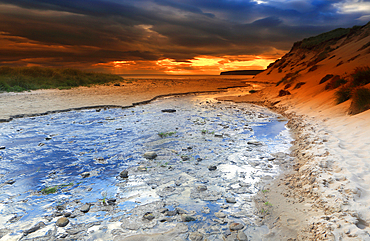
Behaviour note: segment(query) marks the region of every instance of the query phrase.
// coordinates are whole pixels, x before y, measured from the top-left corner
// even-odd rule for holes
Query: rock
[[[69,217],[73,214],[70,212],[65,212],[64,215],[64,217]]]
[[[244,225],[243,224],[234,222],[235,223],[231,223],[229,226],[230,231],[235,231],[240,230],[244,228]]]
[[[142,165],[141,164],[138,168],[137,166],[137,170],[140,171],[146,171],[147,170],[146,166]]]
[[[211,165],[208,166],[209,171],[213,171],[217,169],[217,166]]]
[[[5,149],[7,147],[3,146],[0,146],[0,150]]]
[[[223,134],[216,134],[213,136],[220,138],[224,137],[223,136]]]
[[[207,186],[205,185],[199,185],[198,187],[197,185],[197,190],[200,191],[206,191],[207,190]]]
[[[194,233],[190,233],[189,238],[191,241],[202,241],[203,239],[203,235],[201,233],[197,232],[192,232]]]
[[[184,215],[181,216],[182,221],[185,222],[189,222],[194,221],[197,219],[193,216],[192,216],[184,214]]]
[[[254,140],[250,140],[252,141],[248,141],[247,144],[252,145],[258,146],[263,144],[264,143]]]
[[[46,137],[45,140],[51,140],[53,138],[49,137]]]
[[[226,197],[226,202],[229,203],[236,203],[236,199],[233,197],[228,197],[227,199]]]
[[[174,109],[164,109],[162,110],[161,111],[161,112],[170,113],[174,113],[177,111]]]
[[[279,95],[278,96],[280,97],[288,95],[292,95],[291,94],[289,91],[285,90],[283,90],[283,89],[279,91]]]
[[[14,223],[20,220],[23,216],[24,215],[16,215],[14,216],[10,219],[7,221],[10,223]]]
[[[128,171],[126,170],[122,170],[124,171],[120,172],[119,176],[122,178],[128,178]]]
[[[158,155],[154,152],[148,152],[144,153],[143,157],[149,159],[155,159],[157,156]]]
[[[237,235],[237,239],[240,241],[248,241],[248,238],[245,233],[241,230],[239,230]]]
[[[214,213],[215,216],[219,218],[225,218],[227,215],[224,213],[220,211],[221,212],[218,212]]]
[[[90,209],[91,204],[84,204],[80,209],[81,212],[87,213]]]
[[[16,181],[13,179],[11,179],[7,181],[3,184],[7,184],[11,185],[15,183]]]
[[[190,160],[190,157],[185,155],[184,155],[182,156],[181,157],[182,161],[186,161]]]
[[[148,212],[143,215],[143,219],[149,220],[150,221],[154,219],[155,217],[152,212]]]
[[[176,210],[172,210],[174,211],[166,211],[165,214],[167,216],[174,216],[178,214],[178,211]]]
[[[56,222],[56,225],[59,227],[65,227],[69,222],[68,218],[64,217],[59,218]]]
[[[107,200],[107,204],[110,205],[114,205],[116,201],[116,199],[115,198],[111,198]]]
[[[86,178],[90,176],[90,173],[88,172],[84,172],[80,174],[82,178]]]
[[[41,228],[45,227],[46,226],[44,222],[40,221],[42,222],[37,223],[36,225],[29,229],[24,231],[24,233],[23,231],[24,235],[27,235],[36,231],[40,229]]]

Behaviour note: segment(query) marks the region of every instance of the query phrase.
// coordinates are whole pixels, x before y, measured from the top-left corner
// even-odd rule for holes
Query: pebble
[[[40,229],[41,228],[45,227],[46,226],[44,222],[40,221],[42,222],[37,223],[36,225],[29,229],[24,231],[24,235],[27,235],[36,231]]]
[[[181,156],[181,158],[183,161],[187,161],[191,158],[188,156]]]
[[[137,169],[139,171],[146,171],[147,169],[144,165],[140,165]]]
[[[122,170],[124,171],[120,172],[120,174],[119,174],[121,178],[128,178],[128,171],[126,170]]]
[[[65,227],[69,222],[68,218],[64,217],[59,218],[56,222],[56,225],[59,227]]]
[[[7,148],[4,146],[0,146],[0,150],[3,149]]]
[[[86,178],[90,176],[90,173],[88,172],[84,172],[80,174],[82,177],[82,178]]]
[[[161,111],[161,112],[170,113],[174,113],[177,111],[174,109],[164,109],[162,110]]]
[[[221,218],[225,218],[227,215],[224,213],[220,211],[221,212],[218,212],[214,213],[216,217]]]
[[[248,238],[245,233],[241,230],[239,230],[237,235],[237,239],[240,241],[248,241]]]
[[[3,184],[7,184],[11,185],[15,183],[16,181],[13,179],[11,179],[7,181]]]
[[[234,223],[236,222],[232,223],[229,225],[230,232],[231,231],[235,231],[240,230],[244,228],[244,225],[240,223]]]
[[[252,141],[248,141],[247,144],[254,145],[259,146],[257,145],[262,145],[262,143],[258,141],[254,140],[250,140]]]
[[[143,219],[149,220],[150,221],[154,219],[155,217],[152,212],[148,212],[143,215]]]
[[[197,219],[193,216],[187,215],[182,215],[181,218],[183,222],[189,222],[194,221]]]
[[[189,238],[191,241],[202,241],[203,239],[203,235],[201,233],[197,232],[192,232],[194,233],[190,233]]]
[[[200,191],[206,191],[207,190],[207,186],[205,185],[199,185],[198,187],[197,185],[197,190]]]
[[[229,203],[236,203],[236,199],[233,197],[228,197],[227,199],[226,197],[226,202]]]
[[[217,166],[211,165],[209,165],[208,168],[210,171],[213,171],[217,169]]]
[[[114,205],[116,201],[116,199],[115,198],[111,198],[107,200],[108,205]]]
[[[143,157],[149,159],[155,159],[157,156],[158,155],[154,152],[148,152],[144,153]]]
[[[167,216],[174,216],[178,214],[178,211],[176,210],[172,210],[174,211],[166,211],[165,214]]]
[[[84,204],[80,209],[81,212],[87,213],[90,209],[91,204]]]

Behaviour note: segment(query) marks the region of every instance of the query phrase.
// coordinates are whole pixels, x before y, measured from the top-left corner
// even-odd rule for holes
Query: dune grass
[[[4,67],[0,67],[0,92],[19,92],[40,89],[68,89],[80,86],[88,86],[98,84],[105,84],[119,82],[123,80],[120,76],[110,74],[87,72],[75,69],[60,69],[52,68],[30,67]]]
[[[370,89],[363,86],[370,84],[370,67],[361,67],[356,69],[351,75],[351,80],[346,84],[342,86],[339,90],[335,92],[336,98],[337,103],[339,104],[348,100],[352,99],[351,107],[349,112],[353,114],[357,114],[370,109]]]

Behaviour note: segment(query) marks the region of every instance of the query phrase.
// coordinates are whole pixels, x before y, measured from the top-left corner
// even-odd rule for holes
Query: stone
[[[137,170],[140,171],[145,171],[148,169],[143,165],[139,165],[141,166],[137,167]]]
[[[203,235],[201,233],[197,232],[192,232],[191,234],[190,232],[189,239],[192,241],[202,241],[203,239]]]
[[[161,111],[161,112],[168,113],[174,113],[177,111],[174,109],[164,109],[162,110]]]
[[[254,140],[250,140],[252,141],[248,141],[247,144],[252,145],[258,146],[263,144],[262,143],[258,141]]]
[[[205,185],[199,185],[198,187],[197,185],[197,190],[203,192],[201,191],[206,191],[207,190],[207,186]]]
[[[64,215],[64,217],[71,217],[72,213],[70,212],[65,212]]]
[[[124,171],[120,172],[119,176],[122,178],[128,178],[128,171],[126,170],[122,170]]]
[[[46,226],[44,222],[42,222],[42,221],[38,223],[34,226],[29,229],[24,231],[24,235],[27,235],[36,231]]]
[[[7,184],[11,185],[15,183],[16,181],[13,179],[11,179],[7,181],[3,184]]]
[[[115,198],[111,198],[107,200],[107,204],[110,205],[114,205],[116,201],[116,199]]]
[[[241,230],[239,230],[237,235],[237,239],[240,241],[248,241],[248,238],[245,233]]]
[[[3,146],[0,146],[0,150],[5,149],[7,147]]]
[[[154,152],[148,152],[144,153],[143,157],[147,159],[155,159],[157,156],[158,155]]]
[[[196,218],[190,215],[185,215],[185,214],[181,216],[181,220],[184,222],[189,222],[197,220],[196,219]]]
[[[217,166],[213,165],[209,165],[208,167],[209,171],[213,171],[217,169]]]
[[[190,160],[190,157],[185,155],[184,155],[182,156],[181,157],[182,161],[186,161]]]
[[[91,204],[85,204],[81,206],[80,211],[86,213],[90,210]]]
[[[240,223],[234,222],[235,223],[231,223],[229,226],[230,231],[236,231],[240,230],[244,228],[244,225]]]
[[[143,219],[149,220],[150,221],[154,219],[155,217],[152,212],[148,212],[143,215]]]
[[[88,172],[84,172],[80,174],[82,178],[86,178],[90,176],[90,173]]]
[[[165,214],[167,216],[174,216],[178,214],[178,211],[176,210],[172,210],[174,211],[166,211]]]
[[[226,202],[229,203],[236,203],[236,199],[233,197],[228,197],[227,199],[226,197]]]
[[[69,221],[69,219],[65,217],[63,217],[59,218],[56,222],[56,225],[59,227],[66,227],[64,226],[68,225]]]
[[[220,138],[224,137],[223,136],[223,134],[216,134],[213,136]]]
[[[213,214],[218,218],[225,218],[227,215],[224,213],[220,211],[221,212],[217,212]]]

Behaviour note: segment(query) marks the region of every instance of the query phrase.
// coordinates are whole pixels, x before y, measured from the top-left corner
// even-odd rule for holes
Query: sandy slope
[[[278,181],[266,187],[269,191],[259,196],[256,201],[260,209],[268,207],[263,204],[267,201],[273,204],[269,209],[269,214],[259,214],[265,216],[265,221],[272,229],[266,240],[370,240],[370,111],[351,116],[347,114],[351,100],[336,106],[334,92],[337,90],[325,90],[326,83],[319,84],[320,80],[327,74],[339,75],[343,77],[348,77],[356,67],[370,65],[370,47],[360,50],[362,46],[370,42],[370,26],[366,26],[365,33],[359,35],[341,39],[337,43],[338,48],[330,53],[329,57],[318,63],[316,70],[310,71],[307,65],[319,53],[294,50],[285,56],[287,65],[280,70],[273,67],[258,75],[255,80],[279,82],[286,74],[301,70],[296,80],[286,89],[292,94],[281,97],[277,95],[284,85],[269,87],[258,93],[239,97],[225,97],[219,99],[240,102],[254,102],[268,106],[282,113],[291,119],[289,126],[295,132],[297,141],[292,149],[292,154],[295,158],[291,171],[281,176]],[[295,84],[301,82],[306,83],[297,89],[293,89]],[[302,54],[306,56],[303,60]]]

